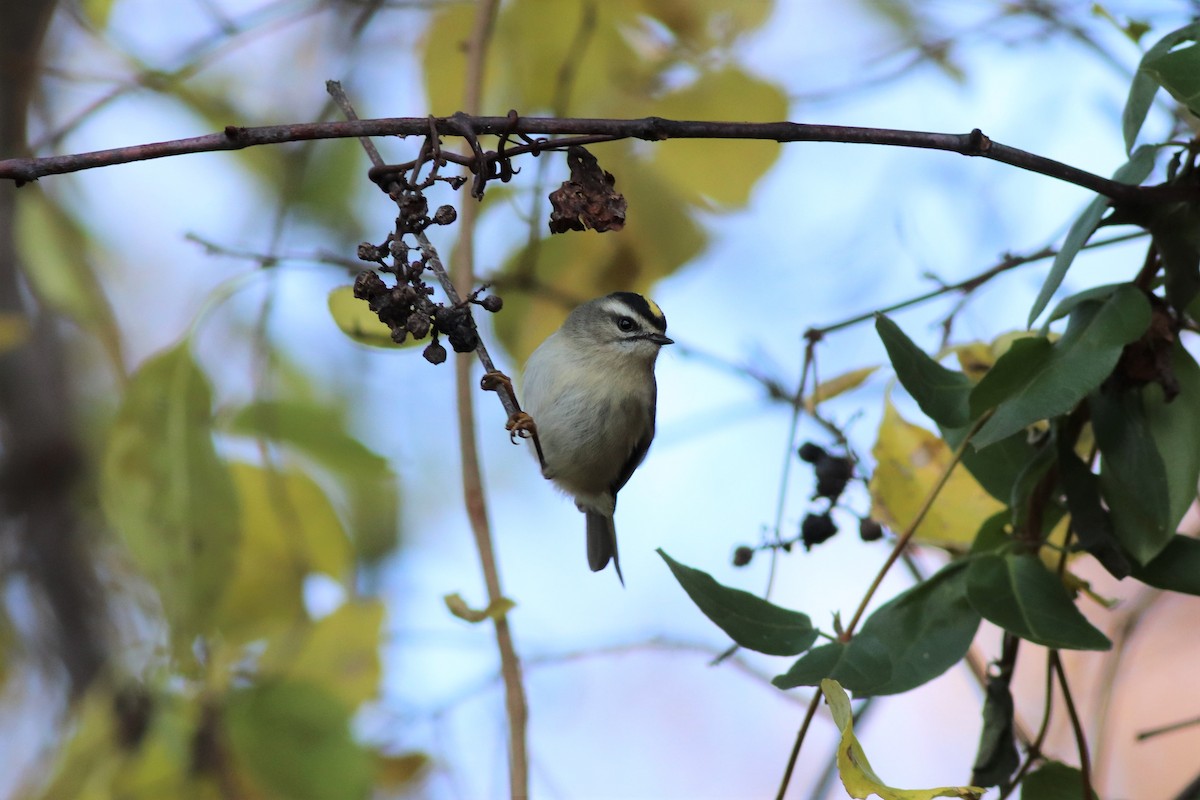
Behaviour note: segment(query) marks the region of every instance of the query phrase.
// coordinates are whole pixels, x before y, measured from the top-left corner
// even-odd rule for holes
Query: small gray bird
[[[636,293],[618,292],[585,303],[572,311],[559,329],[548,337],[529,357],[524,372],[525,409],[534,420],[545,461],[543,475],[576,500],[577,507],[586,515],[587,552],[590,569],[599,571],[612,561],[623,585],[613,518],[617,494],[644,459],[655,433],[656,391],[654,367],[660,348],[674,342],[666,336],[666,318],[655,303]]]

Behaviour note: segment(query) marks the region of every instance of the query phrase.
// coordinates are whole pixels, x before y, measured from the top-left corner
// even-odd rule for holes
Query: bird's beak
[[[674,344],[675,341],[662,334],[653,333],[646,336],[646,338],[650,341],[660,346]]]

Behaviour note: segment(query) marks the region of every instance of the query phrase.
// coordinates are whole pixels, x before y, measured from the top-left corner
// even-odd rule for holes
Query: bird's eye
[[[637,327],[635,323],[630,317],[622,316],[617,321],[617,325],[620,330],[624,332],[628,332],[633,330]]]

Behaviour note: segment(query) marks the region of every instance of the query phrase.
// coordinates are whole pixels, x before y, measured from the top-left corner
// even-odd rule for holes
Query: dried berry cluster
[[[801,543],[808,549],[829,539],[839,531],[830,513],[839,502],[844,491],[855,473],[855,460],[847,455],[834,455],[813,442],[806,442],[798,449],[798,455],[801,460],[813,466],[816,482],[813,499],[826,499],[830,502],[825,512],[809,512],[801,522],[799,535],[793,539],[764,544],[756,548],[744,544],[736,548],[733,557],[734,566],[745,566],[750,563],[757,549],[781,548],[789,553],[793,544]],[[876,541],[884,534],[879,523],[863,516],[860,520],[859,532],[863,541]]]
[[[431,337],[423,356],[434,365],[446,361],[447,352],[438,337],[445,336],[456,353],[474,352],[479,343],[478,332],[468,304],[474,303],[491,312],[500,311],[502,299],[495,294],[479,299],[483,289],[474,292],[461,304],[449,305],[431,300],[435,290],[422,279],[428,267],[428,255],[406,244],[400,236],[422,231],[431,224],[451,224],[457,216],[451,206],[442,206],[429,218],[424,197],[414,193],[407,193],[398,200],[401,212],[397,220],[397,235],[390,234],[382,246],[364,242],[358,246],[358,258],[377,264],[376,270],[396,276],[395,285],[391,286],[374,270],[365,270],[357,276],[354,285],[354,296],[367,302],[369,307],[390,330],[393,341],[402,344],[411,336],[415,340]],[[392,261],[390,265],[385,261],[389,256]]]

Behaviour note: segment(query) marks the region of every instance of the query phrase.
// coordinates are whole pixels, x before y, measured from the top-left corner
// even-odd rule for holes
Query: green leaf
[[[1132,575],[1135,579],[1155,588],[1186,594],[1200,596],[1200,540],[1191,537],[1175,534],[1158,556],[1145,565],[1133,564]]]
[[[1010,685],[1012,676],[1010,670],[988,676],[982,716],[983,722],[978,749],[972,772],[971,783],[983,787],[998,786],[1009,782],[1013,774],[1019,767],[1020,759],[1015,740],[1014,725],[1014,705]]]
[[[265,796],[285,797],[291,800],[350,800],[369,797],[374,763],[369,753],[355,742],[350,733],[350,711],[331,694],[317,685],[297,682],[279,681],[234,690],[227,698],[223,718],[226,725],[231,756],[266,788]]]
[[[120,329],[99,275],[95,255],[98,249],[93,233],[36,184],[23,188],[16,198],[15,235],[24,264],[24,273],[38,298],[49,307],[66,316],[102,345],[111,363],[123,370],[125,362]]]
[[[1144,68],[1156,78],[1161,86],[1192,113],[1197,114],[1200,109],[1200,45],[1193,44],[1175,49],[1142,64]]]
[[[777,687],[785,689],[803,685],[816,685],[824,678],[833,678],[858,696],[884,695],[903,693],[933,680],[963,658],[970,646],[980,622],[980,616],[967,601],[965,561],[949,565],[927,580],[893,598],[870,615],[858,633],[847,643],[837,642],[814,649],[800,658],[789,671],[773,680]]]
[[[893,321],[881,314],[876,316],[876,329],[884,344],[899,381],[918,404],[923,412],[941,426],[956,428],[966,426],[971,420],[967,401],[971,385],[970,380],[962,373],[944,367],[915,345]]]
[[[1166,525],[1173,533],[1196,496],[1196,488],[1200,479],[1200,414],[1200,367],[1182,343],[1176,341],[1171,352],[1171,368],[1180,390],[1179,395],[1169,402],[1165,399],[1162,388],[1156,383],[1142,389],[1146,416],[1152,437],[1164,465],[1166,475],[1168,502]]]
[[[381,675],[380,638],[384,615],[383,605],[377,600],[359,599],[348,601],[320,620],[308,626],[302,642],[296,640],[300,637],[277,638],[269,644],[261,659],[259,673],[277,675],[296,683],[309,683],[320,686],[351,710],[379,696]]]
[[[747,592],[722,586],[706,573],[683,565],[669,557],[662,549],[656,550],[667,564],[677,580],[700,610],[741,646],[770,655],[794,655],[810,648],[817,636],[808,615],[782,608]]]
[[[1150,212],[1149,227],[1164,267],[1166,298],[1173,308],[1184,310],[1200,292],[1200,210],[1188,202],[1155,207]]]
[[[1059,473],[1071,518],[1071,527],[1084,550],[1092,555],[1116,578],[1121,579],[1130,575],[1131,566],[1128,559],[1120,548],[1110,514],[1102,503],[1099,479],[1075,453],[1066,439],[1059,439],[1058,462]]]
[[[315,463],[333,477],[341,488],[350,529],[358,557],[369,562],[377,561],[395,547],[398,536],[399,501],[397,476],[385,458],[372,451],[350,433],[346,415],[335,406],[300,400],[266,400],[253,403],[238,410],[227,423],[226,429],[233,434],[257,437],[286,446]]]
[[[802,686],[818,686],[822,680],[832,679],[851,687],[860,687],[852,691],[859,692],[862,688],[886,684],[891,679],[891,662],[885,646],[874,637],[863,637],[860,633],[848,642],[836,641],[813,648],[794,663],[788,671],[772,679],[772,684],[778,688],[785,690]]]
[[[961,660],[969,648],[980,623],[980,616],[971,606],[966,597],[966,571],[964,562],[950,564],[925,581],[903,592],[871,614],[863,625],[858,635],[874,637],[886,648],[891,665],[889,680],[861,693],[880,695],[903,693],[934,679]]]
[[[1144,54],[1130,87],[1130,91],[1123,113],[1123,132],[1127,154],[1131,151],[1151,106],[1160,84],[1160,75],[1155,71],[1148,68],[1150,64],[1160,59],[1180,43],[1200,38],[1200,23],[1193,23],[1167,34]]]
[[[1100,476],[1102,492],[1112,515],[1116,533],[1124,549],[1141,564],[1149,563],[1167,545],[1196,494],[1195,488],[1200,477],[1200,449],[1194,445],[1200,438],[1200,368],[1182,345],[1176,342],[1171,353],[1171,367],[1181,394],[1168,404],[1158,384],[1124,391],[1113,389],[1092,394],[1089,401],[1096,438],[1101,454]]]
[[[1101,285],[1084,290],[1065,298],[1056,305],[1047,318],[1042,329],[1041,335],[1045,336],[1048,331],[1050,324],[1060,319],[1067,317],[1076,306],[1089,301],[1104,302],[1120,287],[1126,285],[1125,283],[1114,283]]]
[[[1048,358],[1042,354],[1047,346],[1044,339],[1029,338],[1016,341],[974,390],[987,398],[1000,395],[1000,391],[993,392],[988,380],[995,371],[1001,378],[1004,399],[973,439],[974,446],[981,448],[1014,434],[1032,423],[1067,413],[1111,374],[1125,345],[1140,337],[1150,323],[1150,306],[1142,290],[1126,284],[1103,303],[1085,303],[1075,307],[1065,335],[1053,344]],[[1011,370],[1005,365],[1006,361],[1015,362]],[[1028,366],[1028,372],[1020,372],[1022,366]]]
[[[1050,441],[1044,438],[1036,448],[1034,455],[1022,468],[1015,478],[1008,504],[1012,511],[1011,526],[1014,531],[1028,531],[1032,534],[1041,537],[1045,536],[1061,517],[1061,512],[1057,503],[1047,503],[1040,506],[1043,510],[1040,528],[1030,530],[1038,521],[1031,519],[1033,506],[1031,497],[1055,463],[1055,450]]]
[[[1035,554],[1005,555],[983,554],[972,559],[968,568],[967,595],[972,605],[985,619],[1026,640],[1049,647],[1063,649],[1108,650],[1112,643],[1080,613],[1057,576],[1049,571]]]
[[[1027,390],[1033,376],[1046,370],[1054,351],[1052,343],[1045,337],[1029,337],[1016,340],[970,392],[969,403],[971,417],[976,418],[1019,392]]]
[[[986,519],[980,527],[972,543],[969,555],[975,555],[986,553],[996,553],[1003,549],[1007,549],[1012,540],[1009,534],[1009,527],[1012,514],[1010,509],[1006,508]]]
[[[1021,800],[1080,800],[1083,796],[1083,780],[1081,770],[1058,762],[1051,761],[1045,763],[1027,775],[1021,783]],[[1091,794],[1093,800],[1098,797],[1093,790]]]
[[[1031,310],[1028,321],[1030,327],[1046,307],[1063,280],[1074,258],[1096,229],[1108,205],[1108,199],[1100,195],[1093,199],[1071,226],[1055,258],[1050,271]],[[1141,146],[1131,155],[1130,160],[1113,174],[1113,179],[1133,185],[1140,184],[1152,171],[1157,153],[1156,147]]]
[[[981,450],[970,446],[963,451],[961,463],[989,494],[1004,503],[1010,503],[1015,481],[1037,452],[1023,429]],[[968,427],[954,429],[942,428],[942,434],[949,448],[956,449],[969,431]]]
[[[113,529],[117,531],[134,561],[158,590],[172,633],[177,655],[190,660],[190,642],[213,623],[222,593],[233,571],[233,561],[241,533],[237,499],[226,463],[217,455],[212,438],[211,391],[206,376],[193,360],[186,341],[149,359],[131,378],[119,411],[110,429],[100,477],[102,507]]]

